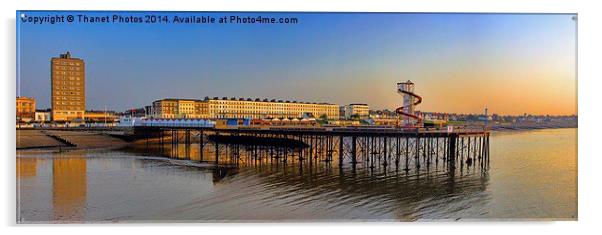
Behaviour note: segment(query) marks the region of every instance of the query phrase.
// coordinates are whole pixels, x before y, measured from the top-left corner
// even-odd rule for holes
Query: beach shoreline
[[[34,129],[22,130],[17,129],[16,151],[19,153],[57,152],[77,150],[109,150],[122,148],[132,144],[136,144],[136,141],[127,141],[122,138],[118,138],[109,134],[82,131],[62,130],[38,130]],[[512,125],[495,124],[488,129],[493,132],[505,132],[555,129],[578,128],[577,124],[569,123],[556,123],[552,124],[527,124],[523,125],[511,124]]]
[[[16,149],[17,153],[59,152],[77,150],[108,150],[122,148],[130,144],[123,140],[106,134],[89,132],[63,130],[59,131],[55,130],[17,130],[16,137]]]

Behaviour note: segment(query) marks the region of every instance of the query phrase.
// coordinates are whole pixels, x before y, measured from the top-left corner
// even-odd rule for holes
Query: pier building
[[[85,64],[83,60],[79,58],[75,58],[71,57],[70,51],[57,57],[51,58],[51,97],[52,117],[53,121],[67,121],[82,120],[84,119],[86,98],[85,93]]]

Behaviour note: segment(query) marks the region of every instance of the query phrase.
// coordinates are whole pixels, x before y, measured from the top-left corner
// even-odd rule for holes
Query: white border
[[[143,234],[165,234],[206,233],[217,234],[231,233],[248,234],[284,233],[303,234],[314,233],[357,234],[373,234],[398,233],[421,234],[425,232],[443,234],[453,233],[498,234],[506,235],[510,232],[528,233],[567,234],[582,233],[599,230],[598,214],[602,211],[600,207],[600,197],[602,154],[595,148],[600,135],[600,104],[602,91],[600,84],[601,57],[600,42],[602,44],[600,10],[595,1],[523,0],[444,0],[400,1],[380,0],[372,1],[344,0],[304,0],[281,1],[271,0],[186,1],[180,0],[87,0],[83,1],[67,0],[3,0],[1,10],[2,37],[0,63],[3,79],[2,110],[9,110],[0,115],[2,122],[2,136],[3,164],[2,181],[4,190],[1,194],[4,211],[0,216],[3,223],[2,234],[64,234],[68,232],[99,234],[116,233]],[[326,11],[397,12],[510,12],[533,13],[579,13],[579,82],[578,87],[579,107],[579,222],[557,222],[431,223],[323,223],[301,224],[227,224],[211,225],[207,224],[129,225],[62,225],[50,227],[43,225],[15,225],[15,162],[14,158],[15,134],[13,120],[14,115],[15,79],[15,10],[157,10],[206,11]]]

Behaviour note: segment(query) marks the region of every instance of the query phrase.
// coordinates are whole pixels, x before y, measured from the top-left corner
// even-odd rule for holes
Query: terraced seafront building
[[[252,119],[269,118],[299,118],[305,116],[321,117],[325,116],[330,119],[339,119],[339,106],[335,104],[323,103],[317,103],[277,100],[273,99],[229,98],[225,97],[221,98],[216,97],[212,98],[207,97],[203,100],[185,99],[164,99],[153,102],[152,109],[152,117],[157,118],[209,118],[213,119],[228,118],[248,118]]]
[[[355,116],[362,119],[370,117],[369,116],[369,107],[367,104],[353,103],[348,105],[344,106],[344,114],[346,119],[350,119],[354,117]]]
[[[29,121],[33,120],[35,115],[36,109],[36,102],[34,98],[26,97],[17,97],[16,100],[16,117],[17,121]]]
[[[155,100],[150,108],[151,117],[156,118],[166,118],[170,119],[179,118],[189,118],[193,119],[198,118],[209,118],[208,108],[208,104],[202,100],[190,99],[180,99],[166,98],[168,99]]]

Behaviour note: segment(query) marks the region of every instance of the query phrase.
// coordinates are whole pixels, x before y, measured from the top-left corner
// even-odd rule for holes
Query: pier
[[[184,159],[210,163],[220,166],[237,166],[242,161],[258,161],[307,164],[322,162],[329,164],[337,164],[339,168],[350,167],[354,169],[359,164],[370,168],[381,167],[391,167],[401,170],[419,169],[425,167],[444,165],[451,170],[474,165],[485,167],[489,165],[489,131],[483,127],[463,128],[452,130],[432,128],[386,128],[364,127],[275,128],[247,127],[227,128],[189,127],[136,126],[133,134],[148,148],[153,147],[161,150],[168,149],[177,153],[183,151]]]

